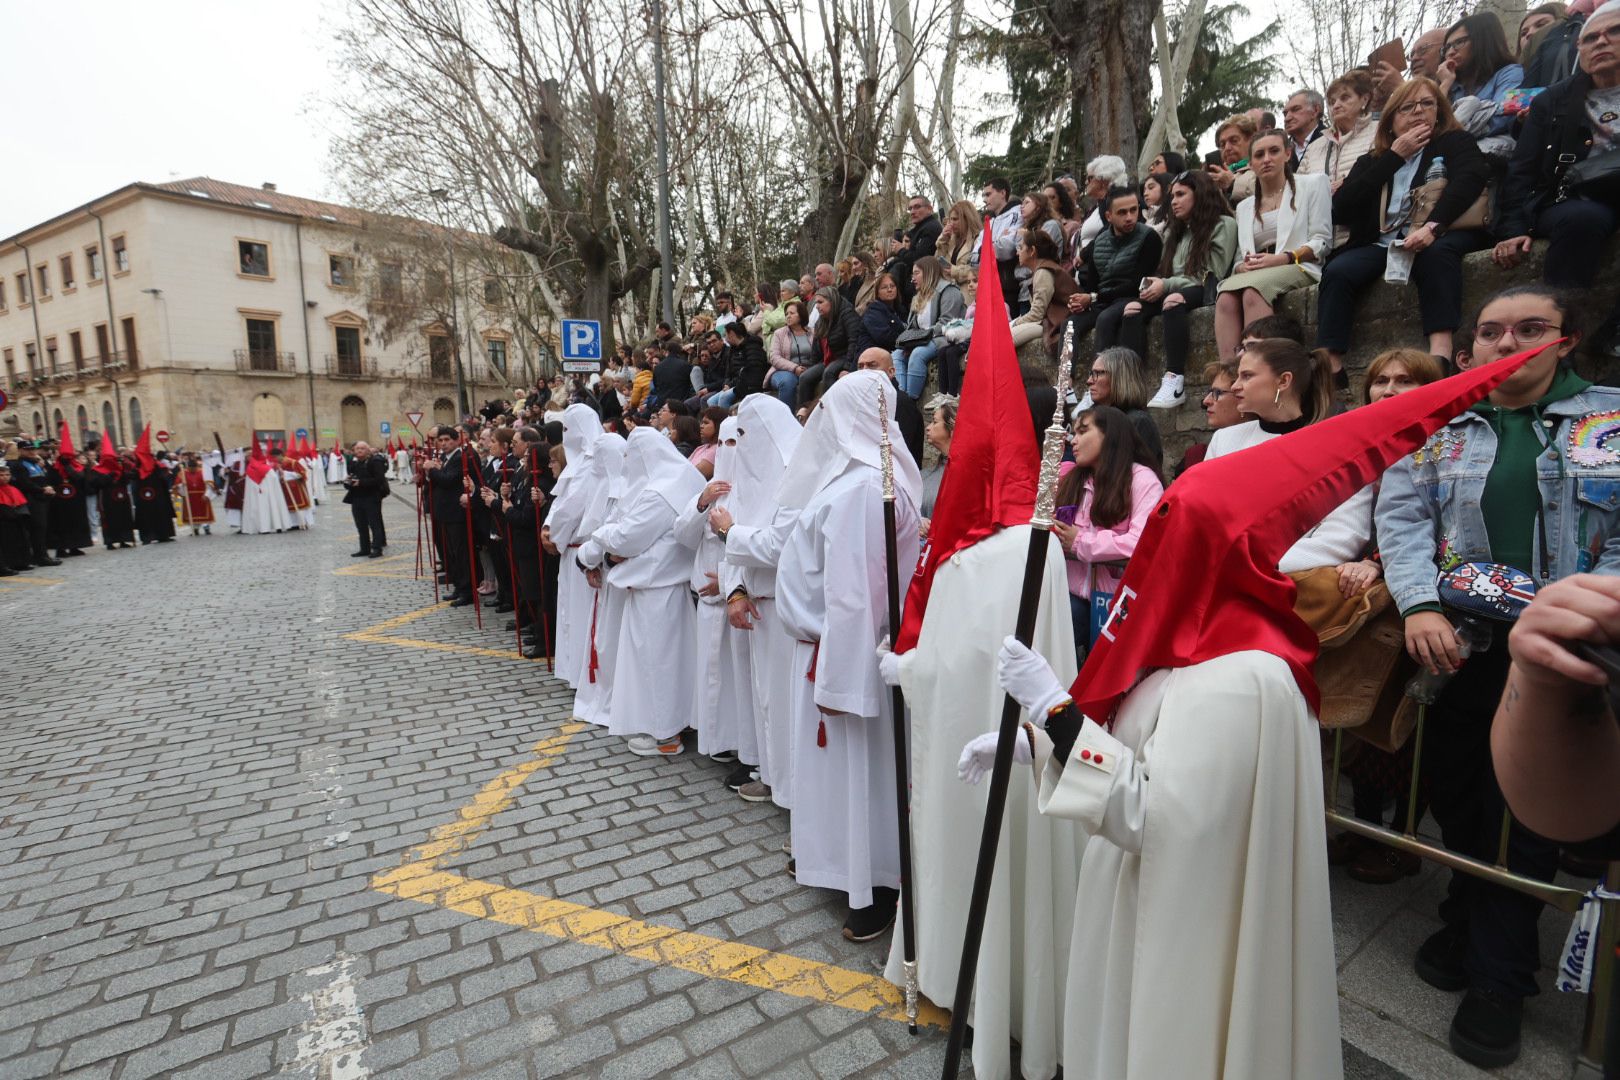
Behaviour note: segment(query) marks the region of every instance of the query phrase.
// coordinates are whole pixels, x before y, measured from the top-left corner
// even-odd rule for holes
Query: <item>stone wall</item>
[[[1361,376],[1370,360],[1387,349],[1407,346],[1427,349],[1426,337],[1421,331],[1416,285],[1394,286],[1380,281],[1364,291],[1358,304],[1352,350],[1346,358],[1355,402],[1360,402]],[[1217,358],[1214,334],[1214,307],[1209,305],[1191,316],[1192,348],[1187,367],[1186,403],[1176,410],[1153,410],[1163,437],[1166,462],[1178,462],[1189,444],[1205,440],[1207,433],[1199,403],[1207,385],[1202,369]],[[1531,254],[1514,271],[1503,271],[1492,263],[1489,251],[1478,252],[1464,259],[1464,318],[1487,297],[1502,287],[1540,280],[1545,244],[1537,244]],[[1620,244],[1614,244],[1607,253],[1593,295],[1583,308],[1583,320],[1589,332],[1605,319],[1620,292]],[[1293,316],[1303,324],[1307,343],[1314,341],[1316,329],[1315,287],[1286,294],[1278,305],[1279,313]],[[1583,375],[1598,381],[1620,385],[1620,359],[1590,355],[1583,348],[1576,361]],[[1156,384],[1163,365],[1161,320],[1151,322],[1148,363]],[[1076,371],[1084,372],[1082,357],[1094,355],[1089,334],[1075,345]]]

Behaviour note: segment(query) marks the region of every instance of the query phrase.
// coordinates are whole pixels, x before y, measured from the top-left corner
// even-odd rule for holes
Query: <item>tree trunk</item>
[[[1054,23],[1068,29],[1053,42],[1067,58],[1073,78],[1074,109],[1081,122],[1083,159],[1088,160],[1103,154],[1117,155],[1129,163],[1137,160],[1138,134],[1146,125],[1151,84],[1149,65],[1152,52],[1152,24],[1159,0],[1068,0],[1053,5]]]

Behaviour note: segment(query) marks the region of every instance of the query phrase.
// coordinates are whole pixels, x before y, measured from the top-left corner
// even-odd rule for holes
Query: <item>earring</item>
[[[1275,391],[1274,398],[1274,405],[1280,404],[1280,395],[1281,391],[1279,386]]]

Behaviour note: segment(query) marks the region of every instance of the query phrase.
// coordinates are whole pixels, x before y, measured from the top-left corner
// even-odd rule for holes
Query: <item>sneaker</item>
[[[1074,411],[1079,412],[1087,411],[1094,407],[1094,402],[1089,388],[1077,402]]]
[[[843,937],[850,942],[866,942],[878,938],[892,926],[896,918],[898,895],[898,890],[891,888],[873,887],[873,904],[867,907],[849,910],[843,928]]]
[[[758,803],[770,801],[772,794],[771,788],[763,782],[756,780],[741,785],[737,790],[738,795],[745,801],[753,803]],[[788,848],[789,853],[792,848]]]
[[[740,790],[744,786],[750,783],[753,779],[754,769],[750,766],[743,764],[732,769],[726,777],[724,782],[727,787],[734,791]]]
[[[1174,409],[1185,402],[1185,381],[1184,376],[1166,371],[1162,379],[1161,386],[1146,407],[1152,409]]]
[[[1450,1027],[1449,1040],[1452,1050],[1462,1059],[1482,1068],[1495,1068],[1512,1063],[1519,1056],[1523,1001],[1487,990],[1470,989],[1460,1004]]]
[[[632,737],[628,741],[628,748],[630,752],[639,756],[676,756],[684,752],[684,745],[678,735],[666,741],[661,741],[651,736],[641,735]]]
[[[737,756],[735,750],[723,750],[710,755],[712,760],[718,763],[730,763],[737,761]]]
[[[1442,991],[1452,992],[1466,989],[1468,982],[1463,958],[1467,948],[1467,932],[1462,928],[1447,925],[1429,937],[1420,947],[1414,959],[1414,969],[1423,981]]]

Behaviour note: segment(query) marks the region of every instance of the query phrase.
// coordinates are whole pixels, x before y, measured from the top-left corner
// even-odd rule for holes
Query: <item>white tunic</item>
[[[876,644],[888,633],[882,480],[879,470],[861,461],[851,461],[845,470],[808,500],[784,549],[777,576],[777,610],[788,633],[796,639],[794,672],[815,678],[794,678],[792,734],[795,769],[791,834],[799,883],[846,892],[851,909],[871,906],[874,886],[897,888],[900,883],[894,749],[889,692],[877,672]],[[899,565],[909,571],[917,561],[919,520],[909,490],[903,487],[895,502]]]
[[[919,985],[925,997],[947,1009],[954,1003],[967,915],[988,796],[988,785],[967,788],[957,779],[956,766],[963,744],[999,725],[1004,697],[996,676],[997,650],[1015,626],[1030,527],[1007,528],[952,555],[936,571],[916,647],[901,657],[901,679],[911,717],[913,880]],[[1021,1074],[1028,1080],[1048,1080],[1060,1064],[1062,997],[1074,911],[1074,897],[1086,836],[1076,824],[1039,813],[1034,786],[1015,773],[1008,791],[994,877],[975,978],[972,1016],[974,1076],[980,1080],[1011,1078],[1010,1041],[1019,1042]],[[1077,671],[1064,560],[1056,540],[1049,542],[1033,648],[1050,660],[1058,681],[1068,686]],[[903,939],[894,935],[885,978],[903,986]]]
[[[251,478],[244,476],[244,494],[241,521],[241,534],[272,533],[294,527],[287,508],[279,473],[273,466],[257,484]]]
[[[694,591],[699,593],[693,623],[694,696],[690,714],[698,735],[698,750],[705,755],[734,750],[743,763],[754,765],[760,761],[754,722],[754,698],[745,631],[734,630],[728,622],[726,597],[730,591],[721,584],[720,563],[726,546],[709,525],[707,511],[698,511],[701,492],[676,515],[675,536],[681,544],[696,552],[690,583]],[[701,595],[705,587],[712,583],[716,591],[712,596]]]
[[[798,511],[778,510],[774,523],[765,527],[736,524],[729,530],[721,573],[722,590],[728,591],[742,583],[759,615],[747,640],[753,694],[755,735],[761,781],[771,788],[772,801],[784,809],[791,809],[794,776],[792,751],[793,638],[784,628],[776,604],[776,569],[787,539],[798,520]]]
[[[1122,701],[1112,736],[1088,719],[1061,772],[1043,735],[1037,763],[1042,812],[1076,820],[1092,835],[1080,874],[1064,1011],[1064,1075],[1081,1080],[1292,1080],[1340,1080],[1342,1065],[1326,856],[1321,837],[1323,799],[1318,728],[1285,662],[1270,654],[1249,650],[1188,667],[1153,672]]]

